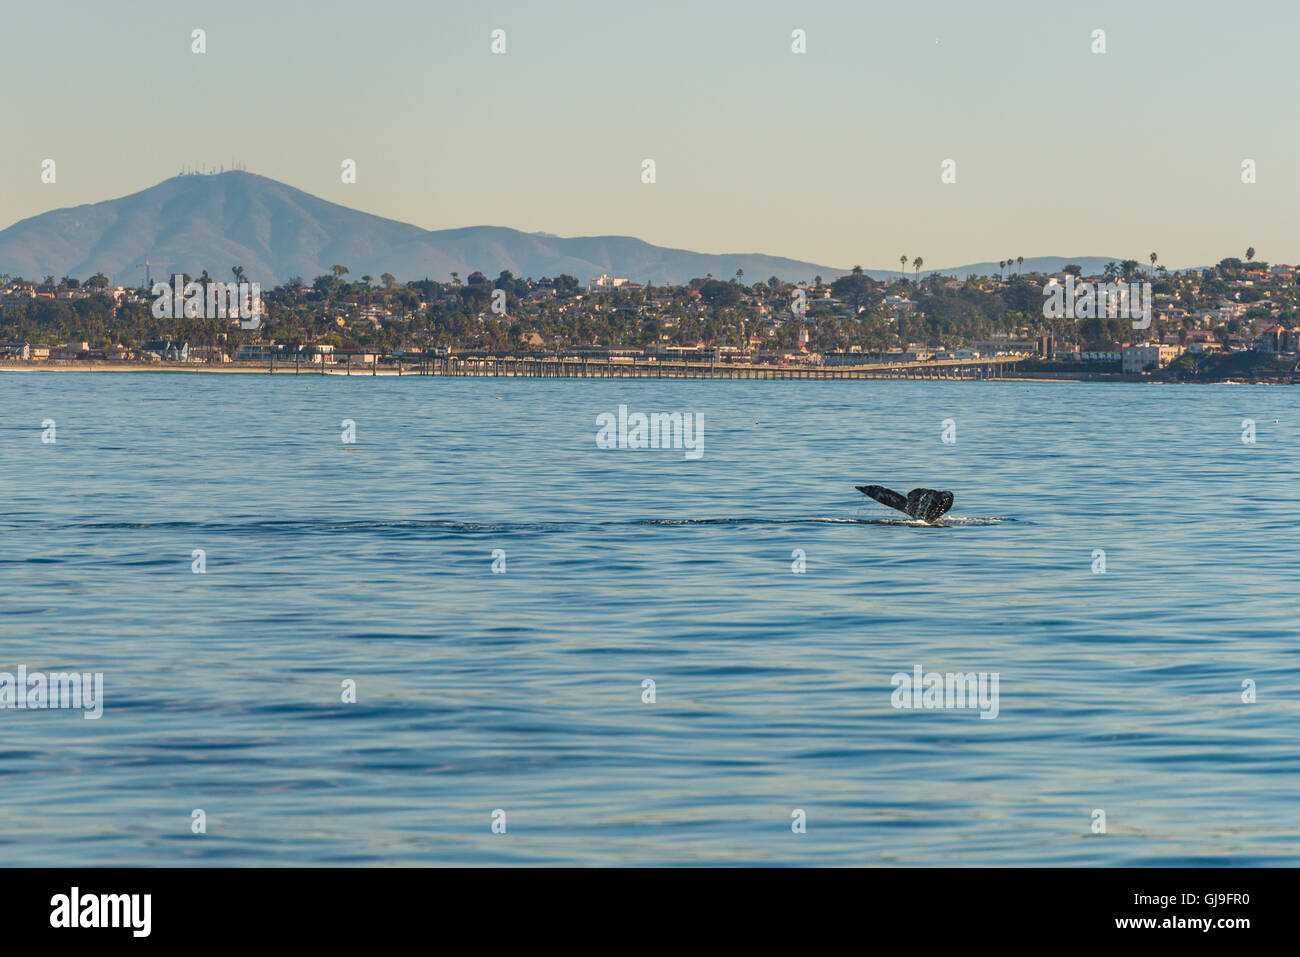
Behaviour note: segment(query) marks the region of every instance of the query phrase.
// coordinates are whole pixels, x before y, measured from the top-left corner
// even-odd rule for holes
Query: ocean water
[[[0,863],[8,865],[714,865],[1271,865],[1300,863],[1300,575],[1300,420],[1294,391],[1277,387],[985,382],[842,382],[636,381],[0,372],[0,670],[103,672],[103,717],[86,721],[78,710],[0,710]],[[598,449],[596,417],[618,408],[702,414],[704,453]],[[923,671],[997,674],[999,711],[894,708],[892,675]],[[864,483],[952,488],[957,498],[947,527],[919,527],[853,491]],[[356,444],[342,442],[343,419],[355,422]],[[1243,419],[1255,420],[1256,442],[1243,443]],[[207,833],[192,832],[194,809],[204,811]]]

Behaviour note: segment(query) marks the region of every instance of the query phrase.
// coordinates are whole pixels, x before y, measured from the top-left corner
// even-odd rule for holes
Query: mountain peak
[[[0,272],[32,279],[48,275],[86,277],[100,271],[123,286],[143,283],[145,260],[165,272],[226,276],[238,264],[249,279],[269,287],[298,275],[308,281],[342,263],[354,275],[391,273],[401,281],[425,278],[448,279],[454,271],[464,277],[478,270],[492,277],[505,270],[524,278],[571,274],[583,281],[605,274],[658,283],[681,283],[707,275],[728,279],[740,268],[751,279],[809,280],[818,275],[831,280],[849,270],[758,253],[707,254],[655,246],[630,236],[563,237],[496,226],[473,226],[434,231],[341,206],[246,169],[212,173],[181,173],[144,190],[116,199],[46,212],[0,230]],[[1107,257],[1026,258],[1024,270],[1056,272],[1067,262],[1078,262],[1086,273],[1099,272]],[[959,277],[995,273],[997,262],[938,271]],[[897,270],[867,270],[874,279],[894,278]]]
[[[244,169],[208,173],[182,173],[136,193],[106,201],[47,212],[0,230],[0,272],[32,278],[51,274],[85,277],[101,271],[119,284],[140,283],[146,259],[169,270],[222,276],[240,264],[249,278],[268,287],[297,275],[309,280],[339,263],[348,267],[352,275],[392,273],[400,280],[467,275],[477,270],[493,276],[506,269],[519,276],[571,274],[585,280],[604,273],[657,282],[681,282],[710,273],[730,277],[738,268],[753,276],[799,279],[840,274],[843,270],[777,257],[747,254],[710,255],[653,246],[629,237],[561,237],[543,233],[530,234],[505,227],[478,226],[434,231],[354,210]]]

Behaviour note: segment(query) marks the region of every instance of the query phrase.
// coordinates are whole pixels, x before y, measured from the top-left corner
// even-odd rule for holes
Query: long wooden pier
[[[550,356],[481,355],[473,354],[429,355],[405,354],[379,357],[379,361],[353,365],[350,356],[340,356],[332,372],[350,374],[374,374],[385,366],[396,374],[549,378],[652,378],[669,379],[692,378],[772,380],[891,379],[983,379],[1000,378],[1029,356],[1002,356],[972,359],[953,359],[879,363],[848,366],[780,365],[704,361]],[[325,372],[323,365],[303,370]],[[288,371],[282,362],[281,371]]]

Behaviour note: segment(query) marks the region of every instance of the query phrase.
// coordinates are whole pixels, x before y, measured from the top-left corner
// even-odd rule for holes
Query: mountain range
[[[123,286],[143,283],[146,259],[154,263],[154,277],[180,272],[228,278],[231,266],[242,265],[247,278],[268,287],[297,275],[309,282],[338,263],[349,268],[349,278],[390,273],[400,281],[428,278],[446,280],[456,271],[463,279],[477,269],[493,278],[505,269],[522,278],[571,274],[583,282],[603,274],[656,283],[680,283],[708,275],[728,280],[741,268],[749,282],[774,276],[789,281],[839,277],[849,270],[758,253],[708,254],[656,246],[625,236],[570,237],[491,226],[431,230],[351,209],[244,170],[209,175],[193,174],[173,177],[145,190],[112,200],[50,211],[18,222],[0,232],[0,272],[37,280],[47,275],[85,278],[99,271]],[[1055,272],[1069,262],[1081,264],[1085,274],[1098,272],[1111,257],[1035,257],[1024,260],[1023,270]],[[922,272],[956,276],[991,275],[999,270],[996,261]],[[871,269],[865,271],[875,279],[895,278],[899,271]]]

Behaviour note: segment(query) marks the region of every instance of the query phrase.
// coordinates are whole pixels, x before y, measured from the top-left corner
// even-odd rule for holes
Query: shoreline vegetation
[[[1018,272],[1019,259],[1003,260],[994,276],[920,275],[921,257],[912,260],[913,275],[875,281],[859,267],[835,279],[746,281],[741,269],[727,281],[709,276],[674,286],[603,275],[584,284],[572,275],[522,279],[505,270],[494,280],[481,272],[400,283],[390,274],[353,278],[341,263],[308,284],[298,277],[266,290],[238,265],[229,268],[234,284],[208,274],[146,278],[140,287],[114,286],[105,275],[35,282],[0,274],[0,369],[271,371],[405,374],[814,379],[891,377],[1059,379],[1081,381],[1300,382],[1300,289],[1296,267],[1257,261],[1254,248],[1211,267],[1170,273],[1157,260],[1109,262],[1100,275],[1085,277],[1077,264],[1051,275]],[[1094,307],[1093,289],[1121,284],[1141,290],[1142,320]],[[237,317],[225,308],[231,296],[250,298]]]

